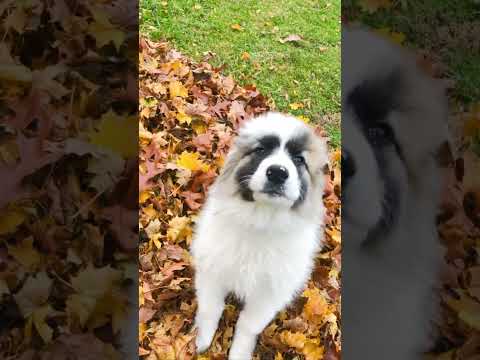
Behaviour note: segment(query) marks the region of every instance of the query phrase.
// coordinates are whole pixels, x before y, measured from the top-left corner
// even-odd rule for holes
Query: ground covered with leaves
[[[442,360],[477,359],[480,352],[480,243],[480,89],[479,44],[480,24],[477,19],[480,12],[479,3],[474,1],[430,0],[421,2],[382,0],[344,1],[342,15],[346,23],[362,23],[394,42],[412,50],[418,55],[418,63],[429,74],[440,81],[448,90],[450,110],[449,124],[452,136],[450,150],[444,153],[445,176],[446,182],[438,222],[440,239],[446,250],[443,283],[439,296],[441,303],[441,316],[435,323],[439,331],[428,358]]]
[[[278,110],[308,117],[314,122],[322,124],[336,146],[340,144],[340,0],[254,0],[232,1],[206,0],[140,0],[140,32],[155,40],[167,40],[178,50],[198,62],[208,53],[213,66],[223,66],[223,73],[232,76],[240,85],[255,84],[262,94],[267,95]]]
[[[136,280],[137,216],[137,129],[138,93],[136,81],[138,11],[134,2],[123,1],[29,0],[24,1],[4,0],[0,2],[0,26],[2,37],[0,50],[0,359],[121,359],[115,348],[121,323],[129,304],[123,287],[125,280]]]
[[[246,119],[269,109],[266,98],[253,86],[240,87],[231,77],[222,75],[221,70],[205,62],[194,63],[164,42],[156,42],[140,39],[140,172],[139,185],[140,219],[140,356],[146,359],[186,360],[195,358],[195,332],[193,325],[196,303],[192,279],[194,271],[189,253],[195,217],[204,202],[209,187],[217,176],[238,128]],[[339,197],[340,190],[339,151],[332,151],[332,168],[324,200],[327,208],[326,245],[316,260],[316,265],[308,287],[292,307],[280,313],[261,335],[254,359],[304,359],[309,360],[338,359],[340,351],[340,204]],[[231,342],[238,311],[235,302],[229,301],[208,355],[202,355],[199,359],[225,359]],[[318,134],[325,136],[325,132],[317,126]]]

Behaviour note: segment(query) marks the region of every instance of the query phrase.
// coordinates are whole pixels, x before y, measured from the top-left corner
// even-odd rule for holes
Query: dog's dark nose
[[[266,174],[268,179],[271,183],[278,184],[282,184],[288,179],[289,175],[288,171],[285,167],[277,165],[272,165],[267,169]]]
[[[349,152],[345,150],[342,150],[341,161],[341,170],[343,186],[347,184],[350,178],[354,176],[356,172],[356,167],[355,162],[353,158]]]

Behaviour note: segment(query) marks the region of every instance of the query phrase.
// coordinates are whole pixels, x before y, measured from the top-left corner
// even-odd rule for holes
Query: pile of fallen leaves
[[[140,231],[140,308],[139,312],[140,330],[140,356],[153,360],[194,359],[195,350],[193,321],[196,309],[196,302],[192,279],[194,272],[189,252],[196,215],[204,202],[208,189],[218,174],[239,125],[250,117],[268,110],[267,100],[253,86],[239,87],[232,78],[221,75],[221,69],[214,68],[206,62],[194,63],[173,49],[166,43],[140,39],[140,119],[139,132],[140,146],[139,211]],[[332,153],[333,167],[324,200],[328,210],[326,246],[317,258],[313,275],[307,288],[291,308],[281,312],[262,334],[255,355],[255,359],[338,359],[340,351],[339,305],[340,301],[340,203],[338,195],[340,191],[339,152]],[[234,301],[229,301],[209,353],[201,359],[224,359],[230,345],[238,310]]]
[[[2,0],[0,4],[0,26],[2,37],[0,50],[0,359],[52,359],[119,358],[114,344],[128,305],[123,285],[126,279],[136,279],[136,253],[128,255],[127,251],[136,250],[137,244],[137,131],[138,92],[136,84],[137,74],[138,22],[136,4],[128,1],[28,0],[24,1]]]
[[[449,46],[455,48],[460,40],[471,36],[471,27],[478,28],[478,22],[445,23],[440,34],[442,45],[434,49],[422,49],[408,39],[403,33],[389,27],[389,21],[385,21],[380,28],[371,28],[388,39],[417,53],[418,63],[428,74],[442,82],[448,90],[450,110],[449,123],[451,135],[450,149],[443,154],[444,174],[445,186],[438,218],[438,230],[442,244],[446,249],[442,285],[439,294],[442,312],[436,322],[438,331],[428,359],[450,360],[463,359],[477,359],[479,354],[480,328],[480,153],[480,99],[469,103],[457,97],[456,84],[451,77],[454,71],[441,62],[440,47]],[[402,16],[402,9],[408,2],[395,2],[391,0],[358,0],[355,6],[347,3],[342,12],[345,22],[361,22],[370,15],[383,11],[384,16]],[[436,33],[438,29],[429,29],[413,20],[409,30],[413,33],[424,35],[426,30]],[[465,51],[475,51],[471,43],[464,47]],[[451,34],[448,38],[443,33]],[[409,6],[415,7],[413,1]]]

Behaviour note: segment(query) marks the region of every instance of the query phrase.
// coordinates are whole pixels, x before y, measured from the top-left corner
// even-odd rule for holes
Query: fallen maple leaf
[[[200,171],[206,172],[209,170],[209,166],[200,160],[200,154],[198,153],[193,153],[185,151],[180,155],[180,156],[177,161],[177,165],[183,168],[187,169],[191,171],[197,171],[202,170]]]
[[[173,81],[169,83],[169,88],[170,98],[173,99],[176,97],[186,98],[188,95],[188,91],[186,87],[179,81]]]
[[[177,216],[169,221],[167,233],[167,238],[172,242],[177,242],[182,241],[186,239],[192,235],[192,230],[190,226],[191,220],[187,217],[181,217]]]
[[[295,102],[297,103],[293,103],[289,104],[289,108],[292,110],[296,110],[304,108],[304,104],[303,103]]]
[[[27,214],[21,208],[10,206],[0,211],[0,235],[3,235],[14,232],[17,228],[19,226],[27,219]]]
[[[126,36],[124,32],[112,24],[109,19],[106,13],[98,7],[92,7],[90,9],[94,19],[94,22],[89,25],[87,31],[96,39],[98,48],[101,48],[111,42],[113,43],[118,53],[121,46],[125,40]]]
[[[297,333],[295,333],[288,331],[284,331],[280,333],[280,339],[284,344],[296,349],[301,350],[303,349],[307,340],[307,338],[305,334],[296,332]]]
[[[98,132],[93,130],[88,133],[89,139],[91,143],[119,154],[126,158],[136,156],[138,152],[138,146],[131,141],[130,138],[133,134],[137,133],[138,125],[137,118],[133,116],[123,116],[117,115],[114,111],[110,110],[101,116]]]
[[[247,52],[243,52],[241,56],[241,59],[245,61],[249,60],[251,57],[251,55]]]
[[[232,24],[230,27],[234,30],[239,31],[243,31],[243,27],[239,24]]]
[[[33,271],[37,268],[41,261],[41,257],[40,254],[33,246],[34,239],[33,236],[29,236],[16,245],[7,245],[9,255],[10,255],[28,271]]]

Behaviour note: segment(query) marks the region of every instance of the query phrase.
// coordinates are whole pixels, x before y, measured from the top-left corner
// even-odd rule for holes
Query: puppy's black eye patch
[[[280,146],[280,140],[277,136],[273,135],[268,135],[258,139],[254,145],[246,152],[245,156],[253,155],[254,156],[262,156],[267,155],[271,153]]]
[[[308,135],[307,134],[303,134],[289,140],[286,144],[285,148],[292,157],[297,156],[301,154],[306,150],[307,146]]]
[[[388,76],[364,82],[352,90],[347,99],[348,104],[352,107],[361,125],[365,127],[371,126],[375,123],[384,121],[388,114],[392,111],[400,107],[400,97],[402,93],[404,83],[401,71],[392,71]]]
[[[266,150],[272,150],[279,147],[280,145],[280,140],[277,136],[273,135],[269,135],[261,138],[258,141],[260,145],[258,146]]]
[[[274,152],[276,148],[280,147],[280,139],[274,135],[267,135],[257,140],[256,144],[244,155],[249,156],[249,160],[241,167],[237,171],[235,175],[236,180],[239,187],[239,192],[242,198],[247,201],[254,201],[252,192],[248,186],[248,182],[264,159]]]

